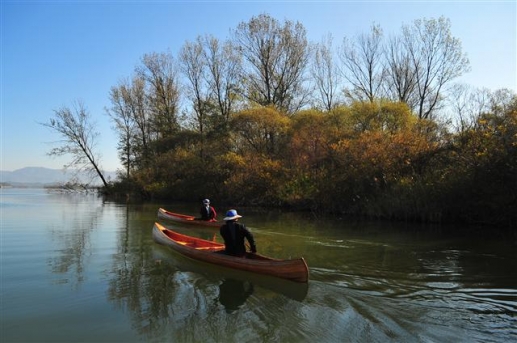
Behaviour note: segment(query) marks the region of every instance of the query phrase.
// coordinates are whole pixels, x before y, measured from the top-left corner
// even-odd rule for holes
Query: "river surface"
[[[465,228],[459,235],[450,227],[411,226],[401,223],[368,222],[277,212],[264,212],[238,208],[242,222],[253,231],[260,254],[278,258],[305,257],[310,270],[309,284],[293,283],[191,261],[153,242],[151,233],[159,207],[195,215],[199,204],[182,203],[131,205],[106,202],[94,194],[60,193],[37,189],[2,188],[0,192],[1,227],[0,240],[0,342],[517,342],[517,242],[514,235],[480,234],[477,230]],[[167,227],[199,237],[220,240],[214,228],[183,227],[161,220]],[[221,219],[226,210],[215,205]]]

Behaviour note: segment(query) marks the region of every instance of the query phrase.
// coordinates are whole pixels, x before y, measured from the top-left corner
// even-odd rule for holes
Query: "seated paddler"
[[[234,256],[244,257],[246,253],[245,238],[249,243],[252,254],[257,252],[254,238],[251,232],[246,227],[243,223],[238,223],[239,218],[242,218],[234,208],[226,212],[226,216],[223,220],[226,222],[220,228],[220,234],[224,240],[226,254]]]
[[[210,201],[209,199],[205,199],[204,198],[202,207],[200,209],[200,218],[195,218],[199,220],[210,221],[216,221],[217,214],[214,207],[210,205]]]

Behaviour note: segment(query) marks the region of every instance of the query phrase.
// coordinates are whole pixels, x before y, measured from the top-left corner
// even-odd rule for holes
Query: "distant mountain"
[[[82,183],[89,183],[93,185],[98,185],[102,184],[101,180],[96,175],[93,179],[85,173],[77,174],[77,171],[73,170],[68,170],[66,171],[58,169],[52,169],[41,167],[28,167],[12,171],[0,171],[0,183],[15,184],[39,184],[43,185],[65,183],[76,178]],[[116,180],[116,172],[110,172],[104,172],[104,177],[108,180]]]

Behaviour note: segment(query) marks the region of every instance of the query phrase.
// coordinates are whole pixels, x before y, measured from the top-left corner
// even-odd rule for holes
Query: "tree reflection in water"
[[[232,279],[225,279],[219,286],[219,301],[225,308],[227,313],[230,313],[234,311],[239,309],[246,301],[248,297],[252,294],[254,290],[253,285],[251,282]]]
[[[91,206],[89,200],[96,195],[87,195],[76,193],[49,193],[49,198],[53,201],[58,201],[67,204],[60,208],[59,219],[54,222],[47,222],[47,229],[51,234],[51,238],[55,245],[60,247],[55,249],[57,253],[49,258],[47,263],[56,278],[53,282],[60,284],[70,284],[74,289],[78,288],[85,278],[85,265],[92,253],[91,233],[96,230],[99,224],[99,219],[103,216],[104,206]]]

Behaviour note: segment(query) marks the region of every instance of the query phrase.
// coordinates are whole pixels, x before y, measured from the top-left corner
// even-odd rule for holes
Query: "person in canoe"
[[[203,205],[200,209],[200,218],[196,218],[197,220],[212,221],[216,221],[216,218],[217,214],[213,206],[210,205],[210,200],[208,199],[204,199],[203,201]]]
[[[220,234],[224,240],[225,246],[225,253],[234,256],[244,257],[246,252],[245,239],[249,242],[252,254],[257,252],[254,238],[251,232],[247,229],[245,225],[237,222],[242,216],[238,215],[237,210],[231,209],[226,213],[226,217],[222,220],[226,221],[220,228]]]

